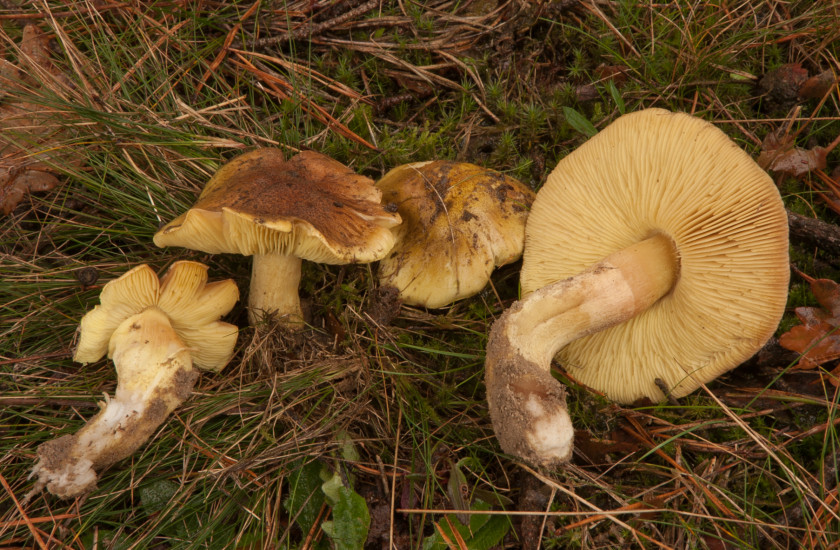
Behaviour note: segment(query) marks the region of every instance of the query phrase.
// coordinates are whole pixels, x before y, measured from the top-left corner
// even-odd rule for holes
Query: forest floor
[[[777,337],[799,324],[794,309],[819,305],[807,278],[839,280],[840,254],[832,233],[840,215],[840,153],[833,147],[840,132],[840,5],[825,1],[696,2],[468,0],[147,1],[27,2],[0,2],[0,216],[0,548],[424,548],[831,548],[840,544],[840,446],[832,295],[820,296],[826,356],[807,364],[778,346]],[[623,114],[651,107],[687,112],[713,123],[770,172],[790,213],[828,225],[791,232],[791,285],[786,314],[763,354],[676,402],[616,404],[575,382],[557,363],[553,374],[567,385],[577,448],[568,466],[537,470],[502,452],[493,434],[485,397],[483,367],[489,326],[519,295],[519,262],[498,268],[485,291],[441,310],[402,305],[377,285],[376,265],[329,266],[304,261],[300,292],[309,325],[297,332],[272,321],[249,327],[244,298],[224,320],[240,327],[233,359],[220,373],[203,373],[191,395],[135,454],[103,471],[93,492],[65,501],[44,491],[31,494],[38,445],[79,430],[117,386],[113,365],[107,358],[82,366],[72,361],[79,319],[96,305],[103,284],[144,263],[161,273],[177,259],[205,262],[212,280],[232,278],[246,297],[251,259],[153,246],[153,234],[192,205],[208,178],[228,159],[259,146],[322,152],[374,180],[403,163],[440,159],[470,162],[504,172],[538,191],[557,162]]]

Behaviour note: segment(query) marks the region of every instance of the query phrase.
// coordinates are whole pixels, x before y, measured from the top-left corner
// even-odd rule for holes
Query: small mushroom
[[[96,488],[98,472],[129,456],[148,439],[172,411],[188,398],[198,377],[196,367],[217,372],[230,361],[237,336],[237,327],[220,321],[220,317],[231,309],[238,299],[238,290],[232,279],[207,284],[207,267],[197,262],[175,262],[160,281],[148,265],[138,266],[105,285],[100,296],[100,304],[82,318],[74,360],[84,364],[101,359],[106,353],[114,362],[119,380],[113,399],[106,396],[100,412],[75,434],[63,436],[40,445],[37,450],[39,459],[30,477],[37,477],[33,494],[43,488],[62,498],[73,498]]]
[[[376,185],[382,192],[384,204],[395,204],[404,223],[392,229],[397,241],[388,256],[380,262],[378,274],[380,285],[397,287],[403,303],[438,308],[478,293],[487,283],[494,268],[518,260],[522,253],[525,221],[535,193],[518,181],[498,172],[467,163],[444,161],[431,161],[403,165],[389,171]]]
[[[207,184],[193,207],[158,231],[153,239],[157,247],[179,246],[210,253],[235,253],[254,256],[249,296],[249,319],[253,324],[269,311],[285,317],[290,324],[302,321],[298,289],[301,273],[301,259],[328,264],[368,263],[382,258],[394,244],[390,228],[400,223],[399,215],[387,212],[380,204],[380,194],[370,179],[355,173],[348,167],[319,153],[306,151],[286,160],[278,149],[262,148],[239,156],[222,166]]]
[[[664,399],[662,385],[678,398],[738,365],[755,353],[773,334],[784,310],[789,279],[787,221],[780,195],[769,176],[720,130],[698,118],[656,108],[623,116],[561,161],[538,193],[528,220],[521,281],[524,298],[502,315],[492,328],[487,347],[486,376],[489,405],[495,431],[504,451],[545,466],[569,459],[574,436],[565,403],[565,390],[549,373],[554,354],[575,379],[623,404],[645,397],[658,401]]]

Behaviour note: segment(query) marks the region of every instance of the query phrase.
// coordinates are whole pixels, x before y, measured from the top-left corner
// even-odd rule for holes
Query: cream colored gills
[[[785,306],[789,276],[786,214],[777,189],[768,175],[718,129],[698,118],[654,108],[622,117],[560,162],[538,194],[528,220],[521,282],[525,297],[494,325],[488,344],[487,367],[488,395],[494,427],[504,450],[547,466],[569,458],[530,447],[530,427],[540,420],[527,411],[565,408],[565,393],[549,374],[553,355],[579,381],[617,401],[628,403],[645,396],[655,401],[665,398],[660,384],[678,398],[744,361],[762,346],[775,330]],[[511,409],[522,410],[521,427],[510,426]],[[542,400],[540,408],[532,405],[532,399]]]
[[[559,163],[536,198],[526,229],[526,243],[521,280],[524,294],[583,271],[611,254],[659,232],[673,241],[680,269],[672,289],[649,309],[612,327],[574,341],[559,351],[558,359],[575,378],[615,400],[628,403],[645,396],[657,402],[664,397],[655,380],[660,378],[677,398],[746,360],[772,335],[783,313],[789,280],[787,222],[783,204],[772,179],[720,130],[699,118],[656,108],[623,116]]]

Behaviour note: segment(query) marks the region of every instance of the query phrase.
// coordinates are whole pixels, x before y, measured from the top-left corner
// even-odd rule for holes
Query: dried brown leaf
[[[779,342],[782,347],[801,354],[797,369],[813,369],[825,363],[840,358],[840,308],[840,285],[830,279],[815,279],[810,282],[811,290],[821,307],[800,307],[795,310],[795,314],[802,324],[794,327],[780,337]],[[830,380],[833,384],[838,385],[837,376],[832,376]]]
[[[590,433],[584,430],[575,430],[575,448],[593,464],[607,464],[612,463],[616,460],[638,451],[640,447],[638,442],[629,438],[622,430],[614,430],[607,439],[593,438]]]
[[[780,136],[774,132],[770,132],[762,143],[762,151],[756,161],[763,169],[785,174],[790,176],[797,177],[804,175],[812,171],[825,169],[827,165],[826,157],[830,149],[818,146],[811,149],[805,149],[794,146],[793,137],[789,135]]]
[[[18,51],[17,66],[5,59],[0,61],[0,100],[5,101],[0,107],[0,213],[7,215],[20,203],[27,193],[49,191],[59,184],[54,167],[57,162],[65,166],[76,166],[80,164],[79,155],[60,146],[59,142],[66,137],[62,126],[56,124],[53,114],[42,105],[18,99],[14,92],[39,88],[45,78],[66,86],[69,80],[51,63],[49,55],[49,38],[34,25],[27,25],[24,29]]]
[[[836,83],[837,78],[832,70],[826,70],[819,74],[809,78],[799,87],[798,94],[801,99],[815,99],[819,100],[829,93]]]

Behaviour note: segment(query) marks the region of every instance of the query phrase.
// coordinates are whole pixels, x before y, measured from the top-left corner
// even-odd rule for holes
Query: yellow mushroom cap
[[[153,240],[157,246],[179,246],[211,253],[237,253],[245,255],[281,254],[326,264],[366,263],[384,257],[394,243],[389,228],[401,222],[399,216],[386,211],[380,204],[380,194],[371,180],[354,172],[342,164],[319,153],[306,151],[286,160],[278,149],[261,148],[239,156],[224,165],[208,182],[195,205],[156,233]]]
[[[230,361],[239,331],[236,326],[219,321],[220,317],[230,311],[240,296],[236,284],[230,279],[207,284],[207,266],[198,262],[180,261],[174,263],[160,280],[148,265],[137,266],[104,286],[100,295],[100,304],[84,316],[80,325],[80,334],[74,360],[83,363],[98,361],[109,352],[109,343],[120,325],[128,318],[150,308],[157,308],[167,316],[172,328],[189,350],[194,364],[203,369],[218,371]]]
[[[392,230],[396,236],[396,243],[388,256],[380,262],[378,277],[381,285],[396,286],[404,303],[434,308],[441,307],[479,292],[487,283],[494,268],[518,260],[522,254],[525,221],[535,193],[518,181],[498,172],[467,163],[444,161],[431,161],[400,166],[390,171],[375,184],[382,191],[384,203],[395,203],[404,223]]]
[[[528,220],[521,281],[524,294],[577,274],[613,253],[660,232],[674,241],[679,259],[679,276],[673,289],[646,311],[615,327],[579,339],[562,348],[557,358],[574,378],[620,402],[631,402],[644,396],[658,401],[664,396],[654,380],[659,379],[679,398],[751,357],[773,334],[784,310],[789,280],[787,216],[773,180],[716,126],[686,114],[650,109],[622,116],[559,163],[537,195]]]

